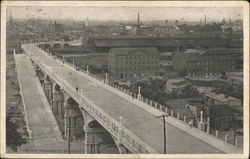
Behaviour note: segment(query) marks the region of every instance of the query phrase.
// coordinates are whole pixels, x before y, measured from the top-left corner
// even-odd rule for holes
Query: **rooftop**
[[[185,98],[183,99],[178,99],[168,100],[166,103],[166,105],[170,106],[169,107],[174,109],[175,110],[182,110],[186,109],[186,104],[191,104],[196,106],[200,105],[204,105],[204,103],[202,103],[202,98]]]
[[[162,37],[158,36],[92,36],[89,38],[97,40],[101,39],[99,40],[110,39],[177,39],[175,38],[184,39],[191,39],[189,38],[198,39],[225,39],[219,36],[209,35],[211,36],[192,35],[172,35],[170,36],[166,36]]]
[[[226,76],[231,79],[243,82],[243,72],[226,72]]]
[[[199,49],[189,49],[183,52],[186,54],[188,54],[193,53],[201,55],[207,52],[204,51]]]
[[[229,96],[225,96],[227,95],[220,93],[221,94],[217,94],[212,92],[208,92],[203,95],[211,98],[212,98],[216,100],[225,103],[223,102],[227,102],[231,100],[240,100],[240,99]]]
[[[216,49],[189,49],[183,52],[183,53],[188,54],[199,54],[199,56],[206,55],[223,55],[228,54],[226,55],[231,54],[229,55],[234,54],[241,54],[243,53],[242,49],[236,49],[232,48],[234,49],[215,48]]]
[[[125,47],[123,48],[113,48],[110,50],[110,54],[114,54],[118,55],[117,54],[121,55],[132,54],[158,54],[158,52],[156,48],[154,47]]]

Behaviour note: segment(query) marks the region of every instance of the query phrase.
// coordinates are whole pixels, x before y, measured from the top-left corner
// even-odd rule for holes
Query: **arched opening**
[[[38,47],[40,48],[44,48],[44,45],[43,44],[39,44]]]
[[[55,84],[53,90],[58,91],[62,91],[60,89],[62,88],[57,84]]]
[[[47,74],[45,78],[45,79],[47,82],[51,82],[50,78]]]
[[[45,76],[41,69],[37,69],[36,72],[36,74],[42,86],[44,83],[44,76]]]
[[[98,153],[107,154],[105,153],[119,154],[119,151],[114,139],[112,136],[99,122],[91,117],[90,119],[92,118],[92,120],[88,121],[88,119],[86,119],[87,121],[87,127],[88,127],[93,131],[87,132],[88,137],[87,138],[88,142],[93,143],[97,143],[95,149],[92,148],[94,147],[92,144],[91,152],[89,153]],[[88,118],[87,116],[86,118]]]
[[[56,42],[53,46],[53,48],[61,48],[61,44],[57,43]]]
[[[84,133],[83,129],[84,125],[84,118],[79,108],[79,105],[73,98],[69,97],[66,102],[67,106],[65,107],[66,111],[65,114],[67,118],[68,121],[67,122],[68,126],[67,124],[68,129],[69,127],[71,128],[72,136],[75,140],[80,140],[84,139]]]
[[[101,128],[102,126],[95,120],[90,122],[89,121],[88,126],[91,128]]]
[[[64,46],[62,47],[67,48],[71,46],[67,43],[66,43],[62,45]]]
[[[51,47],[51,45],[49,44],[44,44],[44,49],[50,49]]]

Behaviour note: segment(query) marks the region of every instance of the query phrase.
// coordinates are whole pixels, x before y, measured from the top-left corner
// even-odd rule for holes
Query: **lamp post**
[[[141,95],[141,89],[139,85],[138,90],[138,95],[137,97],[140,101]]]
[[[106,75],[105,80],[106,83],[108,83],[108,73],[104,74]]]
[[[203,123],[203,111],[201,109],[200,114],[200,123]]]

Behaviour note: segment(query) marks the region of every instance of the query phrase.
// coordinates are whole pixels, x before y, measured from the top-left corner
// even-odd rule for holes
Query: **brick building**
[[[110,79],[115,81],[118,80],[130,80],[134,78],[140,77],[147,74],[148,75],[158,75],[159,73],[159,54],[156,48],[152,47],[136,47],[132,48],[113,48],[110,50],[108,62],[108,71]]]
[[[235,67],[237,64],[237,57],[234,56],[236,55],[230,54],[221,54],[209,51],[209,50],[204,51],[204,50],[189,49],[184,52],[182,52],[174,54],[173,59],[173,70],[188,76],[214,76],[219,75],[223,72],[231,71],[235,69]]]

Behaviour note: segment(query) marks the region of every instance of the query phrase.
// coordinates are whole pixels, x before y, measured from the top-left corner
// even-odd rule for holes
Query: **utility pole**
[[[70,155],[70,149],[71,135],[71,119],[69,116],[68,120],[69,118],[69,122],[68,135],[68,152]]]
[[[94,131],[93,132],[93,136],[92,134],[93,140],[93,152],[94,150],[93,154],[95,154],[96,150],[95,152],[95,144]]]
[[[165,117],[166,117],[170,116],[168,114],[164,114],[160,116],[157,116],[157,118],[162,118],[163,120],[163,126],[164,140],[164,154],[166,154],[166,128],[165,121]]]

